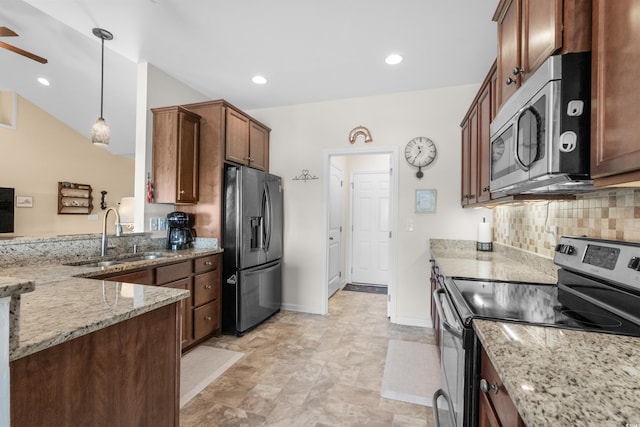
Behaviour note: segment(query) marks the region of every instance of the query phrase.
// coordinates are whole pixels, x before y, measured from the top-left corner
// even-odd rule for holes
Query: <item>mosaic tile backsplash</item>
[[[493,234],[495,242],[518,248],[552,258],[554,254],[554,248],[559,236],[568,235],[640,242],[640,188],[615,188],[577,196],[575,200],[534,202],[520,205],[506,205],[498,206],[493,209]]]

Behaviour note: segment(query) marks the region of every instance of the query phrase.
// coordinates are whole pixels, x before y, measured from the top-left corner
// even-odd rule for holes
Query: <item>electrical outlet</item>
[[[154,217],[150,218],[150,230],[153,231],[157,231],[158,229],[158,219],[157,217]]]

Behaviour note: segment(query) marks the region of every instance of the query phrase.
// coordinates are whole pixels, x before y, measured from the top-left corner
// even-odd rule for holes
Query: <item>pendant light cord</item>
[[[103,118],[103,93],[104,73],[104,37],[101,37],[102,41],[101,66],[101,97],[100,114],[100,118]]]

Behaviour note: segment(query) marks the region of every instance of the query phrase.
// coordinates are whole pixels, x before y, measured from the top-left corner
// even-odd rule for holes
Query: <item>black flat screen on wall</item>
[[[0,233],[14,233],[14,196],[15,192],[13,188],[6,188],[0,187]]]

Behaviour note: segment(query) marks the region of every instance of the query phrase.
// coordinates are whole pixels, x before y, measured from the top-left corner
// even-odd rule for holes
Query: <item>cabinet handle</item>
[[[210,261],[206,261],[205,260],[204,265],[208,266],[212,266],[214,264]]]
[[[494,394],[498,394],[499,389],[496,383],[489,384],[487,380],[483,379],[482,378],[480,382],[480,386],[481,390],[485,393],[488,393],[490,390],[494,392]]]
[[[205,316],[204,319],[206,321],[211,321],[212,319],[213,318],[209,315],[207,316]]]
[[[185,193],[185,191],[184,190],[180,190],[180,192],[179,192],[181,195]]]
[[[506,79],[506,84],[509,85],[510,85],[516,82],[516,80],[510,77]]]
[[[203,287],[206,289],[211,289],[212,287],[212,285],[210,284],[208,284]]]
[[[524,68],[519,67],[515,67],[513,70],[513,75],[516,76],[524,72]]]
[[[246,157],[245,160],[248,160],[246,161],[250,162],[254,161],[254,159],[250,157]]]

